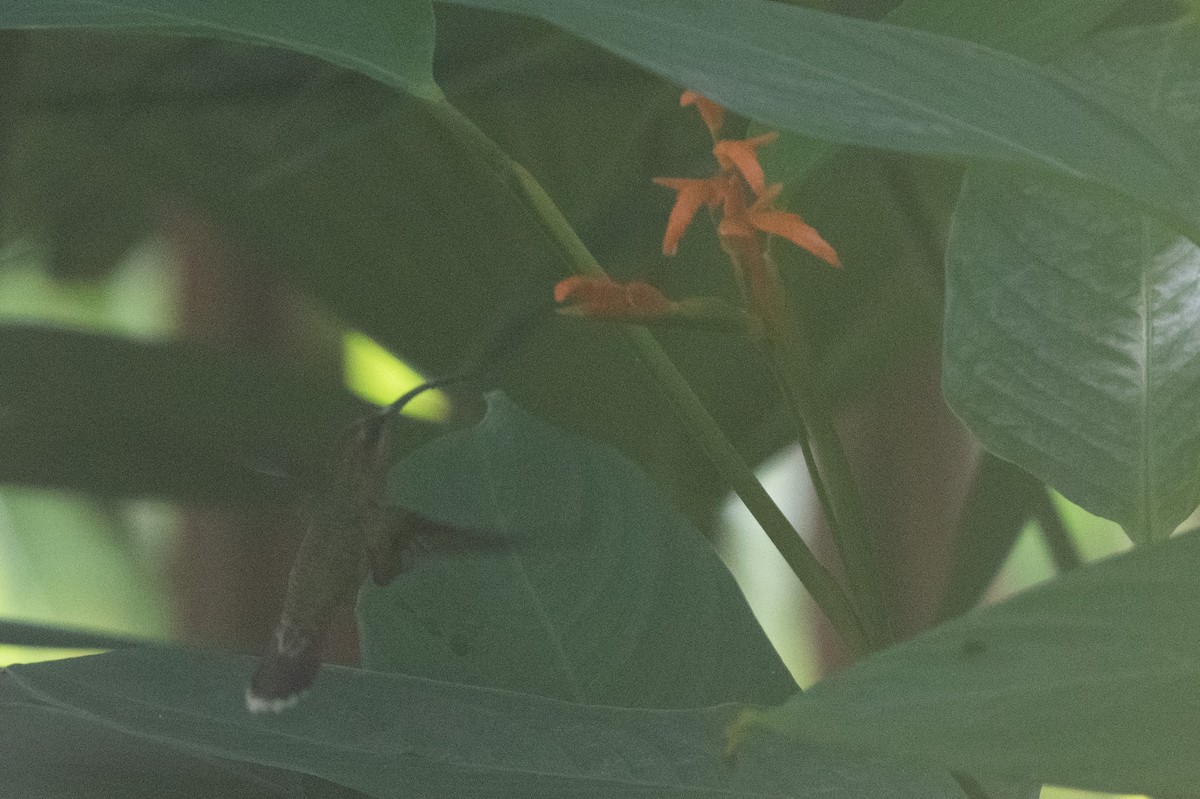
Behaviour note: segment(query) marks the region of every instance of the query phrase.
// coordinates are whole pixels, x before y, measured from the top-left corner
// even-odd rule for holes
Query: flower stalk
[[[835,249],[798,215],[774,207],[782,184],[768,185],[756,151],[776,138],[772,133],[741,140],[721,139],[723,112],[714,111],[714,103],[691,92],[683,93],[681,105],[696,105],[714,141],[713,154],[720,169],[709,179],[656,178],[656,182],[677,192],[663,242],[664,255],[675,254],[682,234],[703,205],[721,212],[716,232],[741,287],[748,313],[757,320],[762,335],[756,339],[768,360],[805,447],[805,459],[846,574],[849,588],[874,649],[890,642],[883,591],[873,553],[871,527],[864,504],[827,408],[810,380],[811,358],[791,309],[787,293],[769,249],[772,237],[783,238],[832,266],[841,266]]]
[[[815,557],[720,428],[652,334],[642,326],[622,325],[625,337],[676,410],[690,434],[756,519],[817,603],[852,653],[859,656],[872,648],[872,638],[855,605],[827,568]],[[426,102],[429,113],[470,152],[474,153],[498,179],[507,184],[550,236],[577,276],[612,282],[537,180],[445,100]]]

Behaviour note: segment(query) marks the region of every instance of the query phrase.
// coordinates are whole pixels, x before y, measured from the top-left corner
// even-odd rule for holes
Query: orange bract
[[[835,267],[841,266],[837,253],[832,246],[821,237],[817,230],[807,223],[797,214],[779,210],[773,207],[773,201],[782,189],[782,184],[772,184],[738,218],[727,214],[720,224],[718,230],[719,235],[753,236],[755,230],[781,237],[808,251],[818,258]]]
[[[736,169],[756,196],[762,194],[765,189],[765,178],[763,169],[757,159],[757,149],[762,146],[775,140],[779,134],[772,132],[744,140],[718,140],[712,150],[724,174]]]
[[[718,137],[720,129],[723,125],[725,110],[722,106],[694,91],[689,90],[682,93],[680,99],[680,107],[695,106],[699,112],[705,124],[708,128],[715,141]]]
[[[674,310],[675,304],[652,285],[639,281],[622,284],[610,279],[575,275],[562,280],[555,286],[554,296],[557,303],[572,302],[564,311],[584,316],[622,321],[651,321],[665,316]]]
[[[654,183],[673,189],[677,192],[677,197],[669,217],[663,241],[663,251],[665,255],[674,255],[677,250],[678,242],[700,208],[706,205],[712,208],[723,202],[727,182],[722,175],[706,179],[666,178],[654,178]]]
[[[834,266],[841,266],[835,249],[797,214],[774,208],[774,202],[782,188],[782,184],[767,185],[763,169],[758,159],[757,149],[778,138],[773,132],[741,140],[719,139],[717,135],[723,120],[724,108],[694,92],[686,90],[681,97],[681,105],[695,105],[715,139],[713,153],[718,163],[718,172],[710,178],[654,178],[654,183],[676,190],[677,196],[669,217],[663,240],[664,255],[674,255],[684,232],[702,206],[722,209],[717,233],[722,236],[753,237],[759,232],[784,238]]]

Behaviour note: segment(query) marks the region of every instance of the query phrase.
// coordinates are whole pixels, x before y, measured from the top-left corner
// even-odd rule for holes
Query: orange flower
[[[714,146],[713,152],[724,174],[737,170],[755,195],[761,195],[765,189],[765,178],[763,169],[757,159],[757,150],[760,146],[770,143],[778,137],[778,133],[770,132],[753,138],[744,140],[718,140]]]
[[[782,184],[773,184],[762,193],[751,206],[736,216],[727,212],[718,227],[718,235],[753,237],[755,230],[781,237],[801,247],[832,266],[841,267],[840,261],[834,248],[823,239],[816,229],[806,223],[799,215],[775,209],[772,203],[782,189]]]
[[[656,288],[639,280],[624,284],[609,279],[575,275],[562,280],[555,286],[554,296],[557,303],[571,302],[575,304],[562,309],[563,313],[617,321],[644,322],[658,320],[672,313],[677,306]]]
[[[725,109],[716,103],[694,91],[688,90],[681,93],[680,102],[681,108],[695,105],[714,140],[718,140],[719,132],[723,124]]]
[[[719,139],[717,135],[723,119],[724,109],[695,92],[687,91],[681,96],[681,105],[696,105],[714,138],[713,154],[720,166],[717,174],[705,179],[673,178],[653,178],[654,182],[677,191],[676,201],[671,211],[663,240],[664,255],[674,255],[683,234],[701,207],[722,208],[717,233],[722,236],[753,237],[759,232],[784,238],[834,266],[841,266],[836,251],[809,225],[798,215],[775,208],[774,203],[782,188],[782,184],[767,185],[763,169],[757,155],[758,148],[775,140],[777,133],[769,133],[742,140]]]
[[[727,181],[722,175],[713,178],[703,179],[673,178],[653,178],[654,183],[673,189],[677,192],[676,202],[670,213],[663,241],[663,251],[665,255],[675,255],[679,240],[699,209],[703,206],[714,208],[723,202],[727,189]]]

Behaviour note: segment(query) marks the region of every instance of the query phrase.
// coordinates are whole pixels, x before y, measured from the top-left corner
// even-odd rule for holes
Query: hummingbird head
[[[336,443],[330,463],[331,477],[335,485],[339,484],[357,493],[354,488],[369,490],[387,471],[390,448],[390,427],[391,417],[379,414],[369,414],[358,419],[345,428]]]

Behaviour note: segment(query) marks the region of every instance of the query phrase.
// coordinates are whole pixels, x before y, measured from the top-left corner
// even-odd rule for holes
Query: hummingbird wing
[[[367,549],[368,566],[373,580],[377,585],[387,586],[402,572],[412,567],[412,545],[417,527],[424,518],[403,508],[388,507],[382,524]]]
[[[368,547],[368,561],[373,581],[382,587],[389,584],[402,572],[410,569],[417,553],[462,554],[474,552],[502,552],[511,549],[511,543],[494,535],[489,535],[441,522],[405,508],[393,506],[386,508],[386,523],[379,529],[378,534]]]

